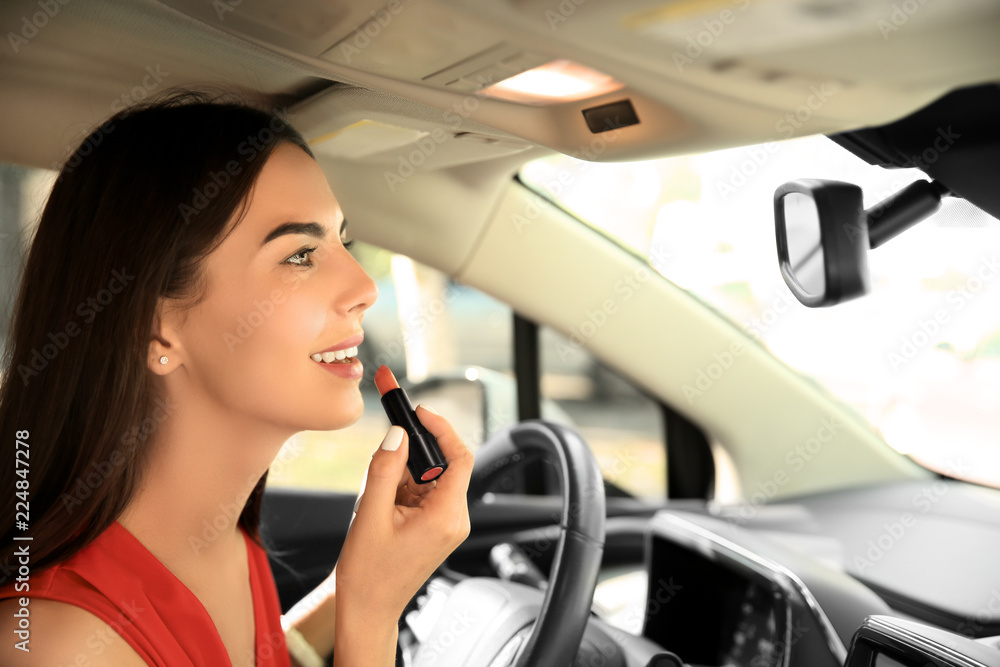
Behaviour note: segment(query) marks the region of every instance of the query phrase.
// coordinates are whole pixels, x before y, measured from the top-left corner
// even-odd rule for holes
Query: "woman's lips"
[[[360,379],[363,375],[363,365],[361,361],[355,357],[351,357],[340,361],[335,361],[328,363],[320,361],[317,365],[325,370],[341,377],[352,379]]]
[[[363,333],[353,336],[319,352],[320,355],[326,352],[330,352],[350,349],[351,348],[355,348],[361,344],[364,338]]]
[[[360,379],[363,375],[363,364],[357,359],[358,347],[363,339],[363,335],[359,334],[343,341],[330,349],[310,355],[311,359],[324,369],[336,375],[350,379]]]

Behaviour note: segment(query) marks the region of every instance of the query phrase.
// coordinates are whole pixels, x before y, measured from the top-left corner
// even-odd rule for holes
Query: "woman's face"
[[[247,212],[235,229],[204,262],[206,297],[182,316],[177,331],[182,347],[182,363],[189,389],[213,407],[291,430],[331,430],[349,425],[360,417],[364,409],[358,384],[364,370],[357,359],[329,362],[315,360],[325,352],[338,351],[354,353],[362,338],[362,318],[377,296],[376,286],[342,244],[343,214],[318,164],[296,145],[282,144],[271,155],[259,176]]]

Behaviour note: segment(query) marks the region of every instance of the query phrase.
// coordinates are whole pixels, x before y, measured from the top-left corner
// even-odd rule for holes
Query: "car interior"
[[[757,145],[714,190],[734,189],[790,140],[815,136],[874,170],[918,169],[931,183],[862,203],[860,188],[798,176],[773,199],[775,223],[762,243],[778,252],[762,259],[798,299],[786,308],[828,307],[833,318],[847,299],[876,298],[881,284],[865,273],[875,248],[957,199],[1000,225],[1000,4],[992,0],[352,0],[17,0],[0,5],[5,44],[0,55],[0,163],[57,171],[87,133],[119,109],[157,93],[188,87],[239,91],[289,121],[307,138],[359,242],[436,270],[473,338],[503,330],[510,362],[500,367],[482,358],[419,374],[373,313],[366,323],[366,382],[378,362],[394,366],[415,403],[425,400],[475,433],[476,469],[469,496],[472,533],[420,592],[401,621],[397,665],[650,666],[1000,665],[1000,490],[923,464],[887,445],[883,433],[712,305],[652,267],[650,257],[580,219],[551,193],[573,187],[576,176],[564,170],[540,190],[524,171],[530,162],[568,156],[583,166],[661,159]],[[558,358],[558,345],[584,350],[593,360],[587,371],[648,400],[658,465],[658,497],[639,497],[598,466],[590,440],[547,395],[542,357]],[[268,486],[262,526],[284,610],[290,608],[331,573],[348,530],[357,491]],[[800,204],[813,215],[812,244],[802,258],[792,218]],[[609,392],[598,398],[614,429],[634,418]],[[647,465],[625,444],[605,454],[630,471]],[[6,258],[23,230],[6,221],[0,235]],[[699,263],[693,228],[672,241]],[[619,190],[609,206],[626,216],[632,191]],[[480,298],[504,304],[503,317],[476,311]],[[738,197],[725,213],[735,221],[752,214]],[[383,292],[384,303],[403,308],[404,292]],[[982,399],[999,423],[1000,393]],[[4,286],[17,282],[14,262],[5,262]],[[857,224],[863,243],[843,231]]]

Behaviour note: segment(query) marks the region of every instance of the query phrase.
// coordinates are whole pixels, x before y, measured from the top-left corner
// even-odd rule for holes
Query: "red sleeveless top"
[[[16,592],[13,581],[0,589],[0,599],[19,597],[45,598],[69,603],[87,610],[106,622],[150,665],[171,667],[232,665],[227,650],[208,612],[197,597],[126,529],[116,521],[90,544],[68,560],[30,575],[30,591]],[[254,608],[256,657],[258,667],[290,667],[290,660],[280,622],[281,607],[266,552],[241,530],[246,540],[251,588]]]

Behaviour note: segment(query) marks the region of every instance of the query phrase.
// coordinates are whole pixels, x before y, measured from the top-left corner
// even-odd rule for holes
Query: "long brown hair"
[[[182,90],[121,111],[90,133],[63,166],[39,221],[19,289],[0,377],[0,521],[0,586],[12,579],[16,571],[15,536],[31,536],[31,571],[68,559],[113,523],[130,500],[143,473],[148,445],[163,411],[146,361],[158,298],[165,297],[196,302],[201,293],[201,262],[244,215],[252,188],[269,155],[283,142],[295,144],[312,156],[306,142],[281,113],[251,106],[242,98]],[[258,542],[265,472],[241,512],[238,523]]]

